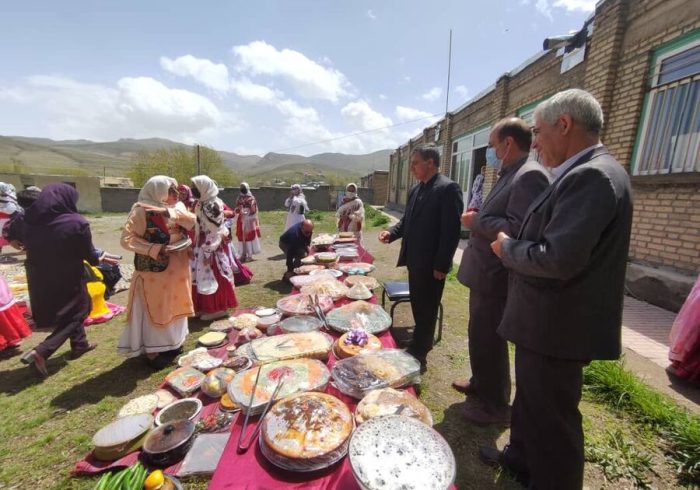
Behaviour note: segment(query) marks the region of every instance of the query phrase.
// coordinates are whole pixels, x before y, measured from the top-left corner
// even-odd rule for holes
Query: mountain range
[[[45,138],[10,136],[0,136],[0,171],[8,171],[53,174],[71,174],[125,176],[133,157],[140,152],[181,147],[192,148],[192,146],[160,138],[138,139],[122,139],[111,142],[95,142],[87,140],[67,140],[57,141]],[[306,157],[292,154],[268,153],[261,157],[256,155],[240,155],[232,152],[218,151],[225,165],[235,172],[256,178],[260,181],[270,178],[283,179],[310,173],[321,175],[333,174],[345,178],[358,177],[370,173],[374,170],[388,170],[390,150],[381,150],[369,154],[353,155],[338,153],[324,153]]]

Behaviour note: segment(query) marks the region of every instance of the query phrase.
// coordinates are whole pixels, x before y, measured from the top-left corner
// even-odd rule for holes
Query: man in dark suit
[[[520,228],[525,213],[532,202],[550,183],[549,174],[538,162],[528,160],[532,139],[531,129],[524,120],[512,117],[499,121],[491,130],[487,152],[487,165],[499,168],[498,179],[478,212],[470,211],[462,214],[462,224],[471,230],[469,243],[463,254],[457,276],[460,282],[470,288],[469,305],[468,343],[471,379],[456,380],[451,384],[457,391],[474,396],[465,407],[464,416],[470,421],[479,425],[498,424],[508,425],[510,421],[510,395],[511,391],[510,368],[507,341],[496,333],[505,309],[508,281],[508,272],[489,246],[501,230],[515,237]]]
[[[412,309],[415,325],[412,342],[406,350],[421,362],[422,369],[426,369],[428,353],[432,348],[438,309],[441,300],[445,278],[451,267],[453,256],[459,241],[460,225],[460,215],[463,209],[462,194],[457,184],[439,173],[440,155],[435,145],[414,149],[411,155],[411,171],[419,183],[410,190],[404,215],[399,222],[387,231],[379,233],[379,240],[383,243],[389,243],[402,237],[401,247],[397,266],[407,266]]]
[[[293,274],[293,270],[301,265],[301,259],[308,255],[314,225],[311,220],[307,219],[297,223],[285,231],[280,237],[279,242],[279,246],[285,255],[287,272],[283,275],[283,281],[288,281]]]
[[[535,112],[534,147],[545,165],[553,168],[555,182],[531,204],[516,239],[501,231],[492,248],[510,271],[507,305],[498,333],[515,344],[516,394],[512,412],[510,443],[503,452],[481,450],[482,459],[498,462],[529,481],[532,488],[581,489],[583,482],[584,455],[581,417],[578,407],[581,395],[583,367],[593,359],[618,359],[621,349],[621,323],[624,281],[632,218],[631,190],[628,174],[600,142],[599,135],[603,122],[602,108],[592,95],[578,88],[558,93],[539,105]]]

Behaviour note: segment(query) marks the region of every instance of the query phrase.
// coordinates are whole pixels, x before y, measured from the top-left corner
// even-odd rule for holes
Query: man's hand
[[[164,215],[168,213],[167,209],[165,208],[151,205],[142,203],[137,203],[137,207],[138,206],[142,208],[147,212],[152,212],[158,214]]]
[[[434,270],[433,273],[434,278],[438,280],[444,280],[446,277],[446,273],[436,270]]]
[[[477,214],[477,212],[473,211],[465,211],[461,216],[460,220],[463,226],[469,228],[471,228],[473,221]]]
[[[502,246],[504,242],[511,238],[507,234],[503,232],[499,232],[495,241],[491,243],[491,248],[495,255],[501,258],[502,256]]]
[[[390,232],[386,230],[384,230],[379,233],[378,238],[381,243],[388,244],[390,240]]]

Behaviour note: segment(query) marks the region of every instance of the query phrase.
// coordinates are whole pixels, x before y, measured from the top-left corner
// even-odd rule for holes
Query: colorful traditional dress
[[[15,214],[22,211],[21,207],[18,205],[16,195],[15,187],[11,184],[0,182],[0,229],[1,231]],[[0,250],[9,243],[3,236],[0,236]]]
[[[361,241],[362,235],[362,230],[364,226],[365,213],[364,212],[364,205],[361,199],[357,197],[357,193],[347,190],[353,187],[357,189],[356,185],[351,183],[346,186],[346,194],[342,201],[342,205],[338,209],[336,213],[337,223],[337,228],[339,232],[353,232]]]
[[[154,176],[142,188],[137,202],[132,208],[122,234],[121,243],[124,248],[135,253],[135,270],[132,277],[127,309],[128,313],[127,324],[118,342],[118,352],[129,357],[171,351],[179,348],[184,342],[188,333],[188,317],[194,314],[191,292],[191,277],[188,250],[170,252],[165,256],[161,255],[161,248],[186,238],[186,230],[194,228],[195,218],[180,201],[173,206],[167,206],[168,189],[176,183],[174,179],[163,176]],[[167,208],[167,217],[147,210],[142,205]]]
[[[9,348],[18,346],[23,338],[28,337],[32,332],[17,304],[4,277],[0,274],[0,351]]]
[[[670,368],[674,374],[700,387],[700,275],[695,284],[674,321],[670,336],[670,345],[669,358],[671,362]]]
[[[251,192],[248,184],[244,182],[240,185],[247,191],[241,193],[236,202],[236,210],[237,216],[236,233],[240,249],[240,255],[244,261],[252,259],[252,255],[260,254],[261,250],[260,240],[261,234],[257,214],[258,210],[257,203]]]
[[[285,206],[288,210],[288,213],[284,230],[287,231],[290,227],[299,222],[304,221],[305,217],[305,213],[308,209],[308,205],[300,185],[296,184],[291,186],[292,195],[285,200]]]
[[[230,240],[229,231],[225,225],[224,218],[225,205],[217,196],[219,191],[214,181],[206,175],[192,177],[192,184],[199,190],[200,197],[195,206],[196,223],[193,244],[194,257],[191,262],[193,283],[192,293],[195,310],[204,317],[226,313],[227,309],[237,307],[237,302],[234,289],[234,279],[235,261],[230,252]]]

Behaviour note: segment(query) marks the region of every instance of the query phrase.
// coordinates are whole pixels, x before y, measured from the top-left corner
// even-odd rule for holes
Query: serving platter
[[[359,300],[332,310],[326,316],[327,324],[334,330],[342,333],[350,331],[356,325],[360,326],[370,333],[375,335],[386,330],[391,326],[392,320],[390,316],[380,305],[372,304],[362,300]]]

